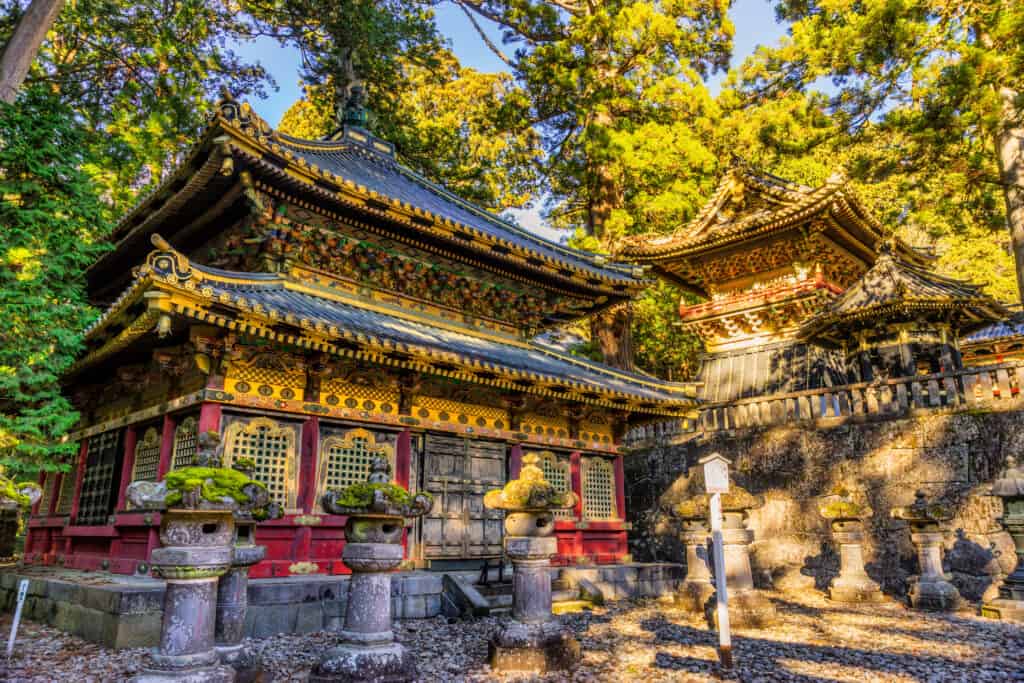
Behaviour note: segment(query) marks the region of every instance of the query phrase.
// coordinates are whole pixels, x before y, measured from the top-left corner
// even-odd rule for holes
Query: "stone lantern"
[[[998,597],[982,605],[982,615],[994,618],[1013,621],[1024,621],[1024,468],[1019,467],[1012,455],[1008,460],[1006,471],[992,484],[992,494],[1002,498],[1004,512],[999,521],[1013,540],[1017,557],[1016,567],[1003,581],[998,590]]]
[[[506,510],[504,546],[514,568],[512,620],[505,623],[492,637],[489,644],[490,665],[497,671],[530,671],[539,673],[572,668],[580,658],[580,646],[571,633],[552,617],[550,559],[557,551],[557,541],[554,535],[554,510],[572,508],[578,500],[573,492],[559,492],[545,479],[536,453],[524,456],[520,477],[507,483],[504,488],[487,492],[484,501],[485,507]]]
[[[234,512],[235,531],[232,552],[231,568],[218,580],[215,628],[215,648],[221,662],[234,668],[240,680],[254,679],[258,673],[257,661],[254,653],[243,645],[248,598],[249,568],[261,561],[266,556],[266,547],[255,544],[255,529],[257,522],[282,517],[280,504],[274,503],[253,508],[254,500],[240,505]],[[251,460],[240,458],[233,460],[231,467],[251,480],[254,471]]]
[[[729,492],[722,495],[723,527],[722,533],[724,561],[727,585],[729,614],[731,624],[740,628],[755,628],[769,625],[775,620],[776,612],[770,600],[754,587],[749,550],[749,546],[753,538],[753,532],[747,529],[745,523],[750,510],[760,506],[761,500],[739,486],[732,486]]]
[[[0,465],[0,558],[12,557],[15,552],[16,539],[19,531],[22,514],[41,498],[42,492],[37,484],[28,482],[16,483],[6,475],[6,470]]]
[[[681,525],[680,539],[685,548],[686,566],[686,576],[676,592],[676,603],[691,612],[703,612],[708,601],[715,591],[709,566],[707,560],[707,551],[709,508],[706,496],[702,495],[682,502],[674,508],[674,512]]]
[[[950,520],[953,516],[950,510],[940,503],[931,503],[926,500],[926,494],[920,490],[915,493],[915,502],[910,506],[895,508],[891,511],[892,518],[904,520],[910,525],[912,541],[917,548],[921,573],[910,588],[909,597],[912,607],[935,611],[950,611],[958,608],[962,600],[957,589],[947,579],[942,570],[941,550],[943,539],[942,524]]]
[[[234,470],[219,467],[219,435],[211,433],[202,436],[195,460],[203,465],[170,471],[163,482],[136,481],[127,488],[126,496],[138,508],[163,509],[159,534],[163,547],[153,550],[150,560],[156,574],[166,580],[160,644],[150,655],[148,666],[132,680],[141,683],[180,681],[215,683],[235,681],[235,669],[221,664],[214,643],[218,578],[231,568],[235,530],[234,513],[242,505],[254,510],[265,509],[269,504],[269,495],[265,486]]]
[[[308,678],[311,683],[373,681],[400,682],[414,679],[417,672],[413,658],[395,639],[391,627],[391,578],[388,572],[399,566],[403,558],[402,534],[406,519],[422,516],[430,511],[433,501],[429,494],[421,493],[412,496],[406,489],[390,482],[390,468],[385,458],[375,458],[367,482],[330,490],[322,498],[322,505],[328,513],[349,516],[345,528],[346,543],[341,558],[352,572],[343,629],[339,636],[339,643],[325,654]]]
[[[838,487],[827,496],[819,509],[821,516],[829,520],[834,541],[839,546],[840,562],[840,575],[831,581],[828,591],[829,598],[834,601],[848,603],[874,602],[881,601],[883,597],[879,585],[868,576],[864,568],[862,545],[863,539],[863,518],[874,514],[867,504],[855,501],[852,492],[844,487]]]

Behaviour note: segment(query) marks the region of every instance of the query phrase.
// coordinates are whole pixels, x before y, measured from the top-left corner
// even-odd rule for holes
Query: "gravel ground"
[[[737,667],[733,675],[721,675],[716,664],[716,636],[704,622],[680,610],[653,602],[615,604],[606,609],[560,617],[577,633],[584,651],[583,663],[575,672],[530,679],[536,681],[695,681],[728,680],[803,683],[889,681],[900,683],[962,681],[1024,682],[1024,628],[967,615],[934,615],[911,611],[895,604],[858,608],[839,608],[812,593],[797,597],[773,595],[781,620],[771,629],[736,631],[733,640]],[[113,651],[27,621],[21,627],[15,656],[5,669],[0,663],[0,680],[16,682],[70,681],[85,683],[127,680],[143,663],[144,650]],[[486,664],[487,636],[498,624],[496,618],[450,624],[444,618],[406,621],[396,625],[396,636],[417,655],[421,681],[513,681],[517,677],[494,674]],[[324,632],[299,636],[279,636],[252,642],[262,656],[265,671],[262,681],[304,682],[311,666],[334,639]],[[0,634],[9,632],[10,616],[0,618]]]

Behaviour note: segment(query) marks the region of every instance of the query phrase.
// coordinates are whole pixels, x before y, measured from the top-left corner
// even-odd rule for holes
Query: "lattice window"
[[[192,466],[197,446],[197,420],[193,417],[188,417],[181,421],[175,428],[172,455],[171,469]]]
[[[77,475],[77,468],[73,468],[63,473],[56,506],[55,514],[61,516],[69,515],[71,510],[75,490]]]
[[[45,476],[42,488],[42,494],[37,508],[39,516],[44,516],[48,515],[51,502],[55,493],[57,477],[60,476],[56,472],[47,472]]]
[[[156,481],[158,475],[161,445],[161,434],[155,427],[150,427],[145,432],[142,438],[136,443],[132,473],[132,481]]]
[[[616,503],[615,478],[613,465],[609,460],[597,457],[582,458],[582,492],[583,514],[585,518],[594,520],[617,519],[618,515]]]
[[[233,422],[225,432],[224,466],[228,468],[235,459],[248,458],[254,462],[254,479],[266,485],[272,498],[291,510],[296,508],[297,489],[296,482],[296,441],[295,430],[290,427],[279,425],[276,421],[266,418],[258,418],[249,422],[239,421]]]
[[[353,429],[342,435],[330,436],[323,440],[320,451],[318,485],[318,500],[327,489],[344,487],[354,483],[365,482],[370,474],[373,459],[381,456],[386,457],[394,472],[394,454],[391,445],[386,443],[378,443],[374,434],[364,429]]]
[[[555,454],[549,451],[538,452],[539,464],[544,474],[545,479],[559,492],[571,492],[571,470],[569,462],[563,459],[559,459]],[[573,519],[575,514],[572,508],[568,509],[555,511],[555,517],[561,519]]]
[[[106,524],[109,516],[112,511],[116,486],[119,478],[117,453],[120,441],[118,430],[111,430],[90,438],[87,447],[87,461],[80,496],[78,514],[75,523],[81,525],[99,525]]]

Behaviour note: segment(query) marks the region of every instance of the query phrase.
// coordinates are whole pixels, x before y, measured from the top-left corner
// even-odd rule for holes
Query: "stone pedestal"
[[[396,683],[414,680],[416,673],[414,659],[401,645],[395,642],[391,626],[391,577],[387,572],[398,567],[404,557],[401,544],[388,542],[348,542],[343,549],[342,559],[352,571],[345,617],[344,629],[339,633],[339,644],[327,652],[308,678],[311,683],[350,682]]]
[[[839,548],[840,560],[840,575],[832,580],[828,590],[829,598],[834,601],[845,603],[877,602],[885,599],[878,584],[867,575],[864,568],[862,544],[863,540],[863,523],[858,519],[834,519],[831,524],[833,539]]]
[[[138,683],[158,683],[168,681],[191,683],[232,683],[235,679],[234,668],[221,665],[214,644],[217,580],[231,567],[234,526],[232,512],[228,510],[172,510],[164,512],[160,535],[164,547],[152,551],[151,559],[155,573],[166,580],[160,644],[144,670],[132,680]]]
[[[489,644],[489,658],[491,666],[497,671],[530,671],[540,673],[571,668],[577,664],[581,655],[579,644],[567,629],[552,619],[550,557],[557,552],[557,540],[552,536],[505,536],[505,550],[514,565],[512,621],[505,624],[494,634]]]
[[[686,576],[676,592],[676,604],[692,612],[702,613],[709,600],[715,591],[708,562],[707,542],[709,532],[705,520],[682,520],[683,530],[680,537],[685,548],[686,566]]]
[[[986,601],[982,607],[982,615],[1005,620],[1024,622],[1024,468],[1018,467],[1015,457],[1009,457],[1007,468],[993,484],[992,493],[1002,499],[1004,511],[999,521],[1013,539],[1017,561],[1014,570],[1006,576],[998,587],[998,597]]]
[[[941,554],[943,532],[936,530],[912,526],[911,539],[918,551],[921,574],[913,580],[909,593],[909,599],[912,606],[921,609],[935,611],[951,611],[960,607],[962,600],[956,588],[946,578],[942,571]]]
[[[265,557],[266,549],[262,546],[255,545],[253,541],[255,524],[251,521],[236,520],[236,534],[232,558],[231,568],[219,579],[217,593],[215,636],[215,646],[220,662],[235,669],[238,681],[242,682],[254,680],[258,673],[258,662],[253,652],[243,644],[248,599],[247,595],[249,568]]]
[[[726,511],[723,515],[722,538],[730,622],[732,626],[739,628],[759,628],[772,624],[776,618],[776,611],[770,600],[754,587],[749,551],[749,545],[753,538],[753,533],[744,527],[745,512]],[[718,620],[713,603],[710,607],[711,619]]]

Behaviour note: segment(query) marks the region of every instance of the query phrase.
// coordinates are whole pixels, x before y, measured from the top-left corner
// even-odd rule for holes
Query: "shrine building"
[[[222,99],[202,136],[167,179],[121,219],[112,238],[114,247],[88,270],[88,296],[104,312],[86,334],[87,351],[63,380],[83,418],[70,438],[81,445],[70,472],[43,476],[44,495],[32,512],[24,561],[125,574],[146,574],[160,523],[160,513],[129,509],[124,492],[130,481],[158,480],[170,470],[190,464],[199,432],[220,432],[226,464],[247,457],[287,515],[258,525],[256,542],[268,547],[268,557],[251,572],[254,577],[343,572],[344,517],[325,514],[318,502],[325,489],[365,480],[372,457],[387,456],[397,483],[434,494],[434,510],[406,533],[407,566],[444,569],[502,555],[501,513],[483,508],[483,494],[517,475],[524,452],[539,452],[549,482],[580,495],[580,505],[557,518],[558,562],[615,562],[627,559],[622,437],[629,428],[652,421],[694,418],[695,388],[587,361],[532,340],[541,331],[627,301],[647,285],[639,268],[547,241],[447,192],[399,163],[392,145],[356,125],[346,125],[327,140],[301,140],[273,130],[247,104]],[[865,263],[875,243],[865,236],[851,262]],[[769,256],[762,270],[780,272],[787,265]],[[817,297],[817,284],[796,297]]]
[[[801,325],[825,310],[869,271],[887,239],[884,228],[864,207],[841,174],[834,174],[819,188],[810,188],[738,164],[726,173],[712,197],[693,220],[669,236],[639,236],[628,239],[617,255],[632,262],[649,265],[658,276],[708,300],[697,304],[681,304],[680,313],[684,327],[693,330],[704,342],[706,353],[701,361],[699,397],[714,404],[757,396],[807,390],[847,383],[846,359],[831,348],[811,343],[800,335]],[[904,262],[918,268],[926,266],[929,258],[897,240],[893,249]]]

